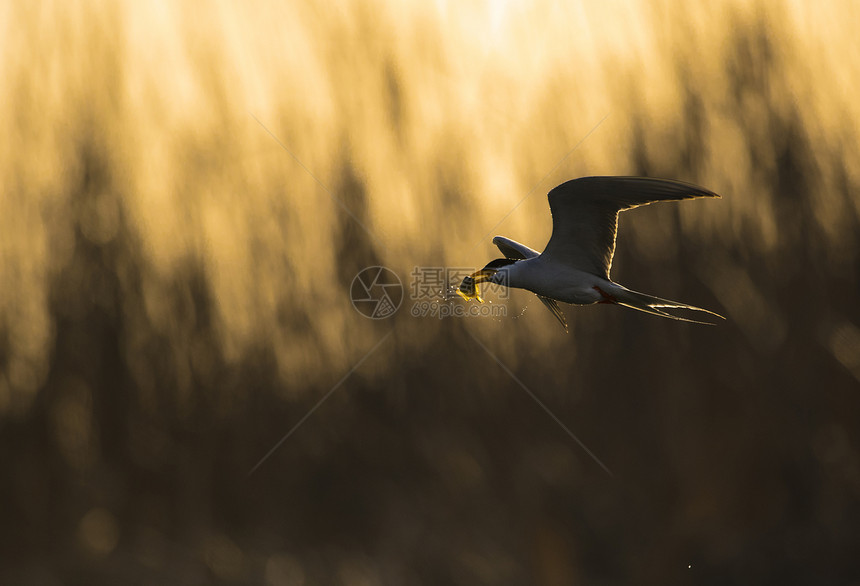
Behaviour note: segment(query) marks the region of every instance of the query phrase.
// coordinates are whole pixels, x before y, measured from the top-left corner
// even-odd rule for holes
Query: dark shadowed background
[[[727,1],[693,9],[685,3],[378,2],[331,4],[298,2],[2,3],[0,21],[0,578],[3,584],[199,584],[342,585],[497,584],[860,584],[860,294],[860,51],[857,3]],[[494,301],[507,317],[413,318],[409,276],[415,267],[479,267],[498,255],[491,236],[503,234],[541,250],[552,230],[545,193],[568,178],[603,174],[637,174],[694,181],[724,198],[652,206],[622,214],[613,277],[631,288],[712,309],[728,317],[715,327],[678,323],[611,306],[565,307],[570,335],[525,291]],[[372,321],[355,311],[348,295],[356,272],[374,264],[391,268],[406,285],[403,307],[390,319]],[[541,401],[613,474],[608,474],[528,393]]]

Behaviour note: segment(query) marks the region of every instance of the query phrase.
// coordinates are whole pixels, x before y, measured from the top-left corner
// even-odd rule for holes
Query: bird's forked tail
[[[707,325],[714,325],[714,323],[690,319],[669,313],[664,309],[682,309],[706,313],[721,319],[726,318],[712,311],[687,304],[652,296],[627,289],[619,285],[617,290],[613,290],[612,296],[617,304],[654,315],[676,320]]]

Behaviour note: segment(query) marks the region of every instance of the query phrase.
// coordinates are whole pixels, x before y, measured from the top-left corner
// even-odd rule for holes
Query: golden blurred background
[[[0,280],[0,512],[0,582],[14,584],[391,584],[848,583],[860,530],[860,296],[860,50],[857,3],[730,1],[695,6],[681,2],[368,2],[5,2],[0,5]],[[505,319],[415,318],[409,314],[408,280],[413,267],[479,267],[498,255],[490,239],[500,233],[541,250],[552,230],[545,192],[567,179],[598,174],[637,174],[691,181],[723,195],[723,200],[652,206],[622,215],[613,277],[631,288],[714,309],[728,320],[708,329],[608,307],[567,308],[568,336],[527,292],[513,292]],[[405,305],[389,320],[368,321],[349,302],[350,283],[359,269],[389,266],[407,285]],[[506,369],[540,398],[614,473],[610,477],[528,396]],[[335,391],[252,475],[247,472],[335,386]]]

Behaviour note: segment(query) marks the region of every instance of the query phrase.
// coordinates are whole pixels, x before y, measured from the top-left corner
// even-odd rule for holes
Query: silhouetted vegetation
[[[857,578],[856,545],[860,540],[860,303],[860,228],[857,54],[833,49],[854,40],[853,5],[823,7],[813,15],[757,3],[695,9],[655,1],[632,8],[631,20],[608,23],[607,9],[396,6],[330,8],[271,5],[252,14],[233,7],[203,15],[186,8],[58,8],[56,16],[10,6],[3,55],[0,251],[0,504],[0,583],[19,584],[613,584],[844,583]],[[489,241],[500,232],[540,250],[550,233],[546,191],[563,180],[588,174],[637,174],[693,181],[724,195],[722,200],[653,206],[622,215],[613,275],[632,288],[714,309],[729,318],[713,328],[681,324],[611,307],[564,308],[572,331],[568,336],[531,295],[513,292],[505,319],[415,318],[408,313],[412,266],[479,267],[497,254]],[[393,319],[369,321],[350,306],[349,287],[359,269],[387,265],[405,282],[408,297]],[[614,472],[609,476],[528,396],[496,357]],[[341,380],[339,387],[249,476],[249,472]],[[478,239],[535,188],[534,193],[477,246]]]

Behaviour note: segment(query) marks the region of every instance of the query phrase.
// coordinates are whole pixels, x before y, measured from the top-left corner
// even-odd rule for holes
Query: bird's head
[[[483,282],[489,282],[497,284],[506,284],[506,278],[507,268],[518,261],[509,259],[504,258],[493,260],[480,270],[464,278],[457,291],[458,295],[467,300],[476,299],[480,302],[484,302],[480,296],[478,285]]]

